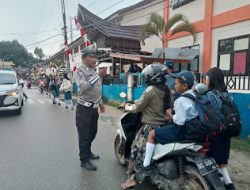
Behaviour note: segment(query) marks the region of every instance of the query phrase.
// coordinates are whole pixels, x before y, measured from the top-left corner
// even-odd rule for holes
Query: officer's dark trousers
[[[98,109],[90,108],[78,104],[77,106],[76,113],[76,124],[78,131],[79,142],[79,146],[80,154],[79,152],[80,159],[81,161],[85,161],[89,159],[89,156],[91,152],[91,144],[93,140],[94,140],[97,133],[97,126],[99,114],[98,113]]]

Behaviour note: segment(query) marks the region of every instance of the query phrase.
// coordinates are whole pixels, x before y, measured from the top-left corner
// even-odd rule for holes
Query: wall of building
[[[156,0],[156,1],[150,4],[146,5],[142,7],[138,7],[138,8],[126,13],[123,17],[123,18],[120,24],[125,26],[134,25],[141,25],[146,24],[149,18],[151,13],[154,12],[159,13],[157,14],[163,15],[163,1],[161,0]]]
[[[234,101],[239,109],[240,114],[243,126],[241,133],[241,137],[245,139],[247,139],[247,138],[250,133],[250,116],[249,118],[250,112],[250,93],[238,93],[232,92],[230,93],[234,100]]]
[[[120,24],[121,25],[127,26],[132,25],[142,25],[147,23],[150,17],[151,12],[155,12],[163,16],[163,1],[161,0],[156,0],[156,1],[150,4],[140,7],[129,12],[124,15]],[[153,52],[155,48],[157,48],[162,47],[162,43],[159,38],[155,37],[157,36],[153,36],[145,40],[145,45],[141,44],[141,50],[144,51]]]
[[[141,42],[141,51],[153,52],[155,48],[160,48],[162,47],[162,43],[160,39],[156,36],[151,36],[151,37],[145,40],[145,44],[144,46]]]
[[[226,26],[213,29],[212,34],[212,67],[217,66],[218,52],[218,42],[219,40],[228,38],[240,36],[248,34],[250,34],[250,20],[242,22]]]
[[[175,14],[181,13],[188,17],[188,19],[192,22],[194,22],[205,19],[204,18],[205,8],[205,0],[196,0],[194,1],[189,3],[181,7],[174,9],[173,10],[171,6],[169,9],[169,18]]]
[[[236,9],[243,6],[250,4],[250,0],[214,0],[214,15],[217,15],[227,11],[229,11],[233,9]]]

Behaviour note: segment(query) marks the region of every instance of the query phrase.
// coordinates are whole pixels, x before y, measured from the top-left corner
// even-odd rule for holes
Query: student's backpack
[[[221,108],[220,110],[222,114],[223,114],[225,119],[224,123],[225,123],[226,130],[223,131],[223,135],[230,137],[234,137],[239,136],[241,132],[242,124],[240,116],[239,111],[236,105],[231,98],[228,93],[226,94],[222,93],[218,91],[213,91],[220,99],[222,102]]]
[[[186,139],[191,140],[197,142],[202,142],[211,140],[214,137],[220,134],[225,130],[224,122],[224,117],[220,110],[216,109],[213,105],[208,99],[203,96],[198,96],[196,97],[190,94],[183,94],[182,97],[185,97],[190,99],[194,101],[197,106],[199,116],[190,121],[185,122],[186,135]]]

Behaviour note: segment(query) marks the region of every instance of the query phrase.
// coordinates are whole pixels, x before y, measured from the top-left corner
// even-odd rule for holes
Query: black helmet
[[[164,72],[167,68],[167,67],[159,63],[153,63],[155,64],[151,64],[144,68],[142,72],[143,73],[145,77],[145,81],[148,85],[161,84],[165,84],[166,80],[166,78]]]

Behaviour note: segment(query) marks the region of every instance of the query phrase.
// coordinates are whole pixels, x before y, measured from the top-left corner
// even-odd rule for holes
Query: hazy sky
[[[0,0],[0,41],[4,40],[5,41],[17,39],[21,43],[27,48],[29,52],[33,52],[34,48],[37,46],[42,48],[47,56],[52,55],[63,47],[63,38],[61,29],[63,25],[62,26],[62,22],[61,0]],[[78,3],[88,8],[91,12],[95,13],[103,12],[102,13],[97,16],[104,18],[116,11],[120,9],[136,3],[142,0],[65,0],[67,22],[68,28],[70,25],[70,17],[73,17],[77,15]],[[72,36],[75,38],[79,37],[79,32],[75,31]],[[50,37],[50,39],[38,44],[35,43],[42,41]],[[74,20],[73,23],[73,30],[75,27]],[[70,39],[70,34],[68,34],[68,38]],[[107,10],[108,7],[112,7]],[[59,36],[52,37],[56,35]],[[111,6],[115,4],[115,6]],[[102,12],[104,10],[107,11]]]

